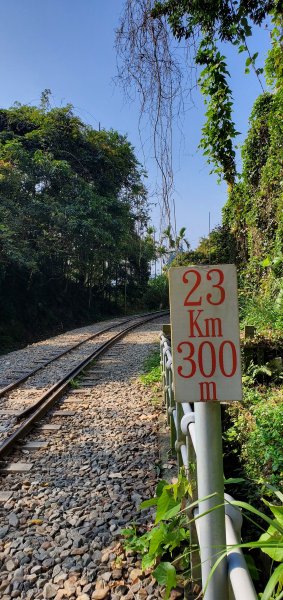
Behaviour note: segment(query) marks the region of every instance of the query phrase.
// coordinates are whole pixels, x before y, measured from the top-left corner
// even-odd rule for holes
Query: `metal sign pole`
[[[176,407],[180,403],[193,402],[195,407],[195,420],[199,516],[197,523],[199,533],[202,573],[202,582],[205,600],[228,600],[224,494],[221,422],[221,402],[241,401],[242,397],[241,370],[236,267],[232,264],[174,267],[169,270],[171,327],[172,325],[172,350],[174,382]],[[218,558],[223,552],[225,556],[211,576],[211,570]],[[210,495],[214,497],[203,500]]]
[[[204,597],[205,600],[227,600],[228,596],[227,575],[227,560],[225,556],[213,574],[209,579],[211,569],[218,558],[226,549],[223,467],[221,420],[221,408],[219,402],[196,403],[194,405],[195,415],[198,494],[199,501],[216,492],[216,495],[199,503],[199,515],[203,515],[197,521],[200,538],[200,543],[202,578],[203,591],[207,587]],[[207,514],[204,514],[218,505],[222,505]]]

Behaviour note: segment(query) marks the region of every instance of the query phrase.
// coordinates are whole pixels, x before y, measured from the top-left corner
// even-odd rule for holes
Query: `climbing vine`
[[[232,93],[227,81],[229,75],[224,55],[218,50],[216,44],[208,40],[203,40],[200,45],[197,55],[197,63],[204,66],[199,79],[200,89],[204,96],[207,107],[206,116],[206,121],[202,129],[202,137],[200,142],[200,146],[204,151],[204,155],[208,156],[208,163],[213,165],[212,171],[219,175],[223,174],[227,182],[231,185],[234,183],[236,175],[235,155],[235,151],[233,147],[233,140],[238,135],[232,117]]]

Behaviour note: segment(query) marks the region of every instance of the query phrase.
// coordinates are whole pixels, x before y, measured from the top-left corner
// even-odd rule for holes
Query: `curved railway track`
[[[18,387],[26,381],[33,375],[34,375],[54,362],[90,341],[94,339],[101,334],[105,333],[116,327],[125,324],[138,318],[146,317],[148,315],[153,313],[146,313],[141,315],[135,316],[110,323],[107,327],[93,333],[82,339],[80,338],[78,342],[73,343],[60,351],[56,351],[54,356],[54,350],[48,353],[47,356],[41,358],[38,352],[41,346],[37,346],[37,353],[35,357],[36,366],[34,366],[27,371],[21,372],[21,375],[13,381],[9,382],[4,385],[0,383],[4,387],[0,387],[0,399],[9,392]],[[9,369],[5,379],[10,379],[11,377]],[[67,334],[58,337],[63,338],[61,342],[63,346],[63,341]]]
[[[63,395],[74,379],[103,354],[129,332],[138,327],[163,315],[168,313],[168,311],[158,311],[160,312],[147,314],[118,322],[111,325],[87,337],[61,352],[42,362],[41,364],[11,383],[0,391],[0,396],[5,399],[6,406],[10,406],[9,401],[9,393],[15,390],[20,390],[22,385],[33,378],[39,372],[47,368],[52,364],[69,355],[84,347],[83,355],[72,360],[72,369],[68,368],[67,372],[63,372],[59,378],[40,393],[34,402],[34,395],[30,389],[30,394],[25,388],[25,393],[28,397],[30,401],[25,401],[23,410],[10,411],[9,408],[4,409],[4,414],[8,414],[12,412],[13,418],[12,426],[6,434],[6,438],[0,445],[0,462],[9,454],[10,454],[17,444],[51,408],[56,401]],[[121,329],[116,333],[109,337],[109,332],[116,327]],[[95,339],[95,347],[92,346]],[[17,395],[16,400],[17,407]]]
[[[129,597],[134,598],[139,587],[138,597],[161,599],[163,591],[150,576],[136,580],[136,570],[139,566],[137,557],[127,557],[120,544],[121,532],[133,519],[146,528],[150,517],[143,513],[137,516],[137,508],[141,501],[152,496],[157,483],[160,461],[158,432],[161,407],[153,399],[151,390],[143,385],[139,377],[143,369],[144,360],[157,348],[158,333],[167,316],[147,315],[153,320],[147,324],[146,319],[137,319],[103,335],[104,344],[118,334],[122,337],[106,348],[103,356],[88,366],[54,404],[12,448],[13,452],[2,462],[0,492],[0,557],[1,563],[0,596],[8,600],[15,597],[24,600],[51,598],[58,600],[71,597],[78,600],[94,600],[103,596],[104,600],[116,599],[129,592]],[[58,349],[57,340],[47,340],[43,347]],[[20,426],[27,418],[23,418],[14,424]],[[102,346],[102,336],[94,340]],[[90,328],[83,332],[84,336],[91,334]],[[92,351],[99,348],[92,342]],[[18,356],[20,364],[22,357],[21,351]],[[138,329],[127,330],[132,325]],[[69,341],[74,338],[71,331]]]
[[[104,333],[121,324],[119,322],[91,335],[82,340],[73,344],[60,352],[50,356],[46,359],[41,360],[39,365],[26,372],[18,378],[4,386],[5,387],[0,388],[0,398],[4,396],[9,392],[16,388],[20,385],[26,381],[33,375],[34,375],[46,367],[72,351],[78,348],[87,342],[97,337],[99,334]],[[122,323],[126,323],[131,319],[126,319],[128,320],[122,321]]]

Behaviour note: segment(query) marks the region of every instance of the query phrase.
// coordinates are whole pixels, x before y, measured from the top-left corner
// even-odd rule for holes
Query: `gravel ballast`
[[[27,600],[51,598],[76,600],[125,599],[149,600],[163,597],[160,590],[150,575],[141,574],[139,561],[135,555],[125,555],[120,545],[121,529],[133,520],[144,520],[145,516],[137,511],[140,502],[154,494],[159,460],[158,433],[158,420],[161,409],[151,402],[151,393],[138,379],[145,358],[157,345],[159,332],[163,318],[148,324],[129,334],[106,354],[80,383],[81,387],[72,389],[43,421],[60,426],[54,433],[39,428],[24,441],[48,441],[48,447],[25,449],[23,445],[12,457],[13,461],[33,463],[29,473],[10,473],[1,479],[0,495],[0,597],[4,600],[18,598]],[[56,415],[57,410],[66,410],[66,416]]]

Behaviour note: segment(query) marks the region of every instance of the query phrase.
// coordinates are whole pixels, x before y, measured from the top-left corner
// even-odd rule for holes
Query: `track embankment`
[[[29,600],[49,598],[77,600],[106,599],[141,600],[161,598],[161,593],[150,575],[142,576],[139,562],[135,556],[125,556],[119,545],[120,530],[137,517],[137,508],[141,501],[153,495],[156,484],[159,459],[158,434],[158,420],[160,409],[150,401],[150,392],[137,380],[145,357],[157,346],[158,334],[163,317],[129,333],[114,346],[75,383],[18,446],[11,456],[1,477],[0,492],[0,593],[2,600],[14,598]],[[145,516],[141,514],[138,519],[144,520]]]

